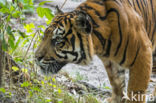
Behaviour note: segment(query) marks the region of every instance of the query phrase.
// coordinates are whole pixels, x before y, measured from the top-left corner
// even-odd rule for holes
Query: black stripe
[[[70,18],[73,18],[74,17],[72,13],[68,15],[70,15]]]
[[[152,0],[150,0],[152,12],[152,16],[154,20],[154,13],[153,4]]]
[[[63,33],[58,33],[61,34],[65,33],[65,30],[63,29],[60,28],[62,27],[58,27],[58,30],[62,32]],[[64,28],[63,25],[62,28]]]
[[[134,0],[132,0],[135,11],[136,11],[136,9],[135,5]]]
[[[90,51],[91,53],[91,48],[93,47],[90,48],[89,44],[89,40],[88,39],[90,38],[87,38],[87,46],[88,52],[90,59],[92,59],[91,55]]]
[[[65,17],[64,21],[67,26],[67,18]]]
[[[136,52],[136,53],[135,57],[133,61],[130,65],[131,68],[134,64],[138,55],[140,48],[140,46],[139,46]]]
[[[89,14],[85,12],[91,19],[93,24],[93,26],[94,28],[98,28],[99,26]],[[87,8],[80,7],[78,8],[82,11],[88,11],[84,9],[86,9]],[[81,11],[74,11],[79,13]]]
[[[72,35],[71,39],[70,39],[73,50],[74,52],[75,48],[75,37],[76,36]]]
[[[107,46],[106,53],[102,56],[109,57],[110,53],[111,45],[111,40],[107,40]]]
[[[65,42],[61,42],[61,46],[58,47],[63,48],[65,46]]]
[[[67,51],[62,51],[62,53],[68,55],[66,54],[70,54],[74,56],[75,56],[75,59],[74,57],[73,62],[77,60],[78,54],[77,52]]]
[[[66,37],[71,34],[72,34],[72,31],[71,26],[68,31],[65,35],[65,37]]]
[[[146,9],[145,7],[147,18],[149,18],[149,7],[147,6],[149,6],[147,2],[147,0],[143,0],[145,5],[146,5]],[[151,31],[151,22],[150,19],[147,24],[147,25],[148,31],[148,35]],[[150,23],[149,26],[148,25],[148,23]],[[149,27],[150,25],[150,28],[148,28]]]
[[[59,24],[62,28],[63,26],[62,22],[59,22]]]
[[[149,26],[148,37],[150,36],[151,30],[151,21],[148,22],[150,23]]]
[[[124,54],[122,59],[120,63],[121,66],[125,61],[126,59],[126,55],[128,46],[129,40],[129,36],[124,50]]]
[[[123,1],[118,2],[120,1],[116,0],[115,1],[120,7],[121,5],[121,3],[119,3]]]
[[[132,6],[131,2],[128,0],[129,4]]]
[[[140,10],[141,11],[142,11],[138,0],[136,0],[138,7]]]
[[[122,34],[121,25],[119,19],[120,21],[120,15],[118,11],[114,8],[111,8],[111,9],[107,11],[107,15],[108,14],[112,12],[115,12],[117,14],[118,18],[118,26],[120,39],[118,44],[117,47],[117,48],[114,55],[115,57],[117,55],[122,43]]]
[[[147,11],[146,13],[147,10],[143,7],[147,5],[143,5],[143,1],[141,0],[140,0],[143,11],[142,13],[144,14],[145,19],[144,23],[145,21],[145,27],[147,31],[148,18],[147,20]]]
[[[104,16],[101,16],[99,12],[93,8],[85,4],[85,6],[84,4],[85,8],[87,8],[89,10],[94,10],[95,14],[102,20],[105,20],[107,16],[108,15]]]
[[[70,26],[71,29],[72,25],[72,24],[70,19],[68,19]]]
[[[60,58],[65,58],[65,57],[60,55],[56,53],[56,50],[55,52],[56,56]]]
[[[85,51],[84,50],[83,43],[82,39],[81,34],[77,33],[78,39],[79,37],[81,51],[81,56],[77,63],[79,64],[83,59],[86,59]]]
[[[152,73],[156,73],[156,68],[152,68]]]
[[[152,47],[154,44],[154,39],[152,42]]]
[[[99,40],[104,50],[105,46],[106,39],[103,38],[100,32],[99,32],[95,30],[93,30],[93,32]]]
[[[154,25],[154,29],[153,29],[151,41],[153,41],[155,32],[156,32],[156,22]]]
[[[120,76],[123,74],[125,74],[125,69],[120,69],[122,70],[118,70],[117,72],[119,75]]]
[[[99,26],[89,14],[87,14],[90,18],[92,22],[94,28],[98,28]]]
[[[154,10],[153,5],[153,1],[151,0],[150,1],[152,12],[152,16],[154,23],[154,29],[153,29],[151,41],[154,43],[153,40],[156,29],[156,23]]]

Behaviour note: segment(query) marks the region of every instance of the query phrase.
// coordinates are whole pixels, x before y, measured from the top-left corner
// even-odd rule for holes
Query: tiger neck
[[[110,38],[111,34],[111,30],[109,24],[109,23],[106,17],[107,16],[106,13],[106,9],[104,5],[105,5],[104,2],[100,1],[99,0],[97,5],[97,2],[91,1],[87,1],[85,2],[80,5],[79,6],[76,10],[85,12],[91,19],[92,21],[93,30],[92,35],[91,33],[94,49],[94,53],[98,55],[110,55],[108,54],[109,48],[108,46],[111,45],[111,41]],[[102,5],[99,5],[100,4]]]

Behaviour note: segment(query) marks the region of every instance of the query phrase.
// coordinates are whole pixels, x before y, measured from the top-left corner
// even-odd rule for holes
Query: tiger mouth
[[[42,62],[42,63],[37,61],[36,64],[40,67],[41,71],[45,74],[49,74],[50,73],[55,74],[59,72],[62,68],[62,67],[66,65],[67,64],[63,62],[51,61],[46,61]]]

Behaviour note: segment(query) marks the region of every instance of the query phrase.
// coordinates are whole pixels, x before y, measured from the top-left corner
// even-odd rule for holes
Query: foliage
[[[15,18],[18,19],[16,18],[22,19],[23,16],[20,16],[24,14],[23,13],[19,7],[17,5],[19,4],[15,3],[13,4],[7,1],[2,0],[1,2],[0,0],[0,15],[1,13],[0,18],[0,39],[2,42],[2,46],[4,51],[7,51],[9,47],[10,48],[13,50],[15,50],[17,47],[19,43],[19,39],[16,39],[15,36],[18,35],[22,37],[23,38],[25,37],[25,33],[19,30],[12,29],[10,24],[11,20],[11,18]]]
[[[42,19],[44,16],[48,19],[47,24],[50,24],[51,21],[54,16],[52,13],[52,11],[48,8],[43,8],[42,5],[44,5],[44,4],[52,1],[42,1],[44,2],[40,2],[39,5],[36,10],[38,14]]]
[[[34,13],[34,8],[33,1],[35,0],[18,0],[18,5],[21,6],[19,7],[23,9],[23,12],[27,13],[31,13],[29,12]]]
[[[32,103],[100,103],[93,95],[89,94],[83,95],[84,96],[79,95],[75,95],[70,93],[68,90],[69,89],[65,87],[56,81],[55,77],[51,77],[45,76],[44,78],[42,77],[39,77],[40,80],[42,78],[42,80],[40,82],[38,79],[34,78],[32,78],[32,81],[25,81],[22,83],[16,84],[16,86],[11,88],[13,89],[12,90],[7,88],[0,88],[0,92],[4,93],[6,97],[8,97],[13,98],[14,95],[22,96],[21,97],[23,100],[23,102]],[[15,98],[14,98],[14,102],[19,101],[18,99],[20,99],[17,97]],[[3,99],[5,99],[4,97]]]

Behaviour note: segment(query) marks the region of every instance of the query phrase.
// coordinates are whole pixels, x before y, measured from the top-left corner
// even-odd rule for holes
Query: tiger
[[[50,24],[45,30],[43,39],[37,49],[35,53],[35,60],[36,62],[44,73],[50,73],[54,74],[60,71],[66,64],[71,63],[82,65],[88,65],[92,60],[94,55],[97,55],[102,61],[104,65],[109,78],[112,89],[112,94],[111,98],[107,99],[107,103],[144,103],[147,101],[145,96],[152,72],[153,57],[152,56],[154,52],[156,44],[156,0],[87,0],[82,3],[74,10],[70,12],[62,12],[57,6],[57,11],[54,18]],[[129,70],[129,78],[128,83],[127,90],[125,90],[126,86],[125,82],[125,70]],[[125,94],[127,92],[128,99],[123,98]],[[153,73],[156,70],[156,69],[153,69]],[[132,94],[136,96],[133,98]]]

